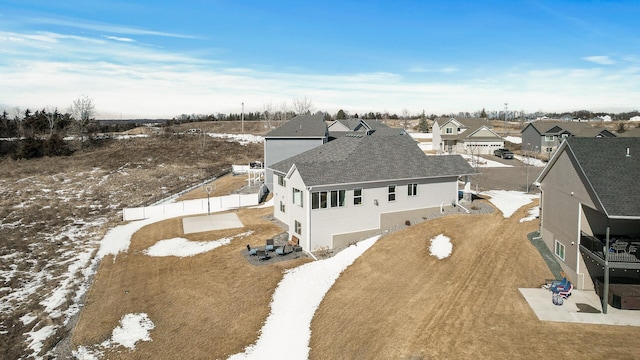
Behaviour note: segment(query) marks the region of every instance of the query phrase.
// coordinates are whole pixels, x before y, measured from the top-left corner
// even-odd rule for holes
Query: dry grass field
[[[537,251],[525,237],[538,226],[535,222],[519,222],[531,206],[525,206],[506,220],[499,211],[485,215],[454,215],[424,222],[384,236],[341,275],[323,301],[312,322],[310,359],[469,359],[545,358],[549,357],[599,359],[606,357],[620,359],[633,358],[638,355],[636,346],[621,346],[618,339],[640,337],[639,328],[540,322],[517,289],[521,287],[538,287],[552,275]],[[110,359],[186,358],[195,359],[225,358],[254,343],[268,314],[271,297],[284,269],[300,265],[305,260],[255,267],[246,262],[239,253],[247,242],[257,245],[281,230],[263,218],[272,212],[268,209],[245,209],[237,212],[247,228],[187,235],[190,240],[210,240],[252,230],[252,235],[207,253],[188,258],[150,258],[142,251],[159,240],[182,235],[180,220],[172,219],[144,228],[133,236],[130,252],[102,262],[73,338],[73,346],[91,346],[107,339],[123,314],[134,312],[147,312],[157,326],[151,333],[152,342],[139,342],[135,351],[111,350],[104,355]],[[452,239],[454,253],[441,261],[429,255],[429,240],[442,232]],[[283,337],[283,357],[286,352],[286,333]]]
[[[0,359],[16,359],[34,355],[34,349],[41,349],[41,355],[64,343],[92,272],[93,258],[105,231],[122,222],[122,208],[142,205],[214,176],[234,164],[244,164],[263,157],[263,144],[243,144],[221,139],[208,139],[205,143],[196,136],[176,132],[153,136],[109,141],[99,148],[88,149],[67,157],[22,160],[0,159],[0,282]],[[236,128],[236,123],[227,123],[228,128]],[[212,125],[224,132],[223,125]],[[222,187],[216,194],[226,190]]]

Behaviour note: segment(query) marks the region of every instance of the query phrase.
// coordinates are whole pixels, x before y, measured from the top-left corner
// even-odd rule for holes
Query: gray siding
[[[273,164],[319,146],[325,143],[325,138],[266,138],[264,142],[265,168],[266,168],[265,174],[266,184],[270,191],[273,191],[273,172],[269,167]]]
[[[544,242],[555,255],[555,240],[563,244],[565,248],[565,260],[557,259],[568,274],[574,274],[572,281],[576,281],[583,278],[586,270],[579,251],[580,232],[583,220],[582,211],[584,206],[596,208],[580,177],[567,153],[563,152],[541,183],[542,197],[541,232]]]

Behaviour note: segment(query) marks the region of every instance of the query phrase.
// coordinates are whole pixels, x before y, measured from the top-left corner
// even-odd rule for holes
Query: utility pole
[[[242,106],[241,121],[241,133],[244,134],[244,124],[243,126],[244,120],[244,102],[242,102]]]
[[[507,116],[508,102],[505,102],[504,105],[505,105],[504,122],[504,132],[503,130],[505,137],[507,134]]]

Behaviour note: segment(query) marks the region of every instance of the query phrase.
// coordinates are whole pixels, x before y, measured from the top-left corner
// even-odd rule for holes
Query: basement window
[[[555,240],[555,255],[559,257],[560,259],[564,261],[565,259],[565,248],[564,244],[563,244],[557,240]]]

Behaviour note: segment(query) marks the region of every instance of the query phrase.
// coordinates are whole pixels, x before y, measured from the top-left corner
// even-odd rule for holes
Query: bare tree
[[[303,99],[297,98],[293,100],[293,105],[296,115],[307,115],[311,114],[313,110],[313,106],[312,101],[305,96]]]
[[[287,121],[288,109],[288,105],[286,101],[280,105],[279,116],[279,125],[281,125],[285,122]]]
[[[274,108],[272,103],[271,102],[267,104],[263,104],[263,114],[262,114],[264,119],[267,123],[267,124],[270,131],[273,127],[272,126],[272,122],[275,118],[275,113]]]
[[[82,142],[84,142],[84,134],[86,131],[87,127],[93,119],[93,117],[95,114],[95,106],[92,99],[85,95],[81,95],[81,96],[74,100],[71,106],[70,111],[73,118],[76,122],[78,126]]]
[[[405,109],[402,110],[403,122],[403,127],[406,132],[407,128],[409,117],[409,110],[405,108]]]
[[[58,111],[57,107],[49,106],[47,106],[45,115],[47,120],[50,132],[49,136],[51,137],[53,133],[53,130],[55,126],[58,115]]]

